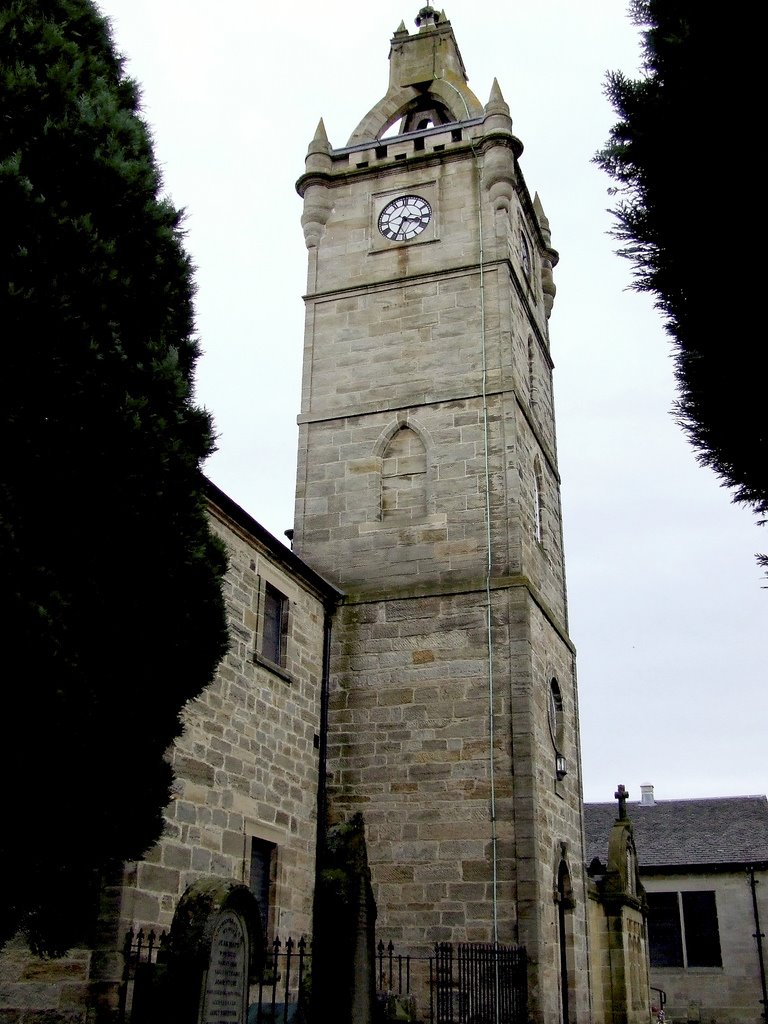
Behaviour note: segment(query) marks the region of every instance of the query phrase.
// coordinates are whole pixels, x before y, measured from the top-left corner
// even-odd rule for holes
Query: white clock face
[[[428,225],[432,216],[432,210],[430,204],[420,196],[412,195],[406,195],[397,198],[388,203],[381,212],[378,219],[378,226],[382,235],[393,241],[406,241],[412,239],[422,233]]]

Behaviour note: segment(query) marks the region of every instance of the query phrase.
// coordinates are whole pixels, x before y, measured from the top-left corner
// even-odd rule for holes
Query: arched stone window
[[[572,914],[568,913],[574,908],[573,891],[568,867],[563,859],[558,866],[557,885],[558,935],[559,941],[561,1013],[562,1024],[571,1024],[570,1010],[575,982],[573,965],[574,945]]]
[[[427,508],[426,481],[427,473],[427,462],[425,446],[416,432],[406,425],[401,425],[388,442],[382,457],[381,490],[381,519],[411,519],[425,516]]]

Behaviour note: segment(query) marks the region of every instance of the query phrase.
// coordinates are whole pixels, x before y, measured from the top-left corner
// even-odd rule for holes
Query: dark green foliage
[[[763,520],[768,514],[768,428],[764,408],[764,390],[768,368],[762,322],[755,323],[754,295],[762,272],[751,256],[763,225],[764,200],[750,165],[756,146],[754,128],[755,96],[763,92],[755,53],[748,24],[720,7],[695,0],[634,0],[631,15],[643,28],[645,76],[634,81],[617,72],[608,76],[607,92],[620,119],[596,160],[615,180],[619,197],[616,236],[625,243],[621,253],[633,262],[636,288],[654,294],[673,343],[678,394],[675,411],[702,464],[710,466],[733,493],[733,500],[751,506]]]
[[[312,1022],[333,1020],[346,1023],[371,1014],[375,999],[375,929],[376,909],[371,887],[363,816],[357,812],[347,821],[327,829],[320,867],[316,881],[313,917],[312,972]]]
[[[172,776],[163,754],[180,731],[179,710],[207,684],[227,645],[220,581],[226,558],[206,526],[201,464],[214,447],[210,419],[190,401],[198,348],[193,336],[192,270],[182,244],[179,213],[159,196],[161,184],[133,82],[124,78],[105,22],[89,0],[11,0],[0,5],[0,277],[2,464],[0,479],[0,613],[4,634],[2,731],[3,825],[0,841],[0,939],[23,927],[39,950],[59,953],[77,937],[78,911],[91,912],[94,879],[110,861],[139,858],[159,834]]]

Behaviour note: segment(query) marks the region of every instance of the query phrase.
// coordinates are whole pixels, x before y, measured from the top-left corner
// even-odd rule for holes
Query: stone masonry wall
[[[667,995],[666,1011],[668,1024],[694,1020],[707,1024],[727,1022],[743,1024],[756,1024],[764,1020],[761,1005],[762,993],[755,935],[756,931],[748,872],[744,870],[685,874],[643,874],[640,863],[642,880],[647,892],[676,892],[709,890],[715,893],[722,961],[722,967],[674,968],[651,967],[651,985],[664,990]],[[768,919],[768,871],[756,871],[758,907],[762,931]]]
[[[558,1020],[559,958],[556,892],[559,863],[564,859],[569,870],[573,902],[567,913],[569,972],[573,984],[572,1003],[581,1014],[588,1007],[587,970],[586,894],[582,848],[581,784],[576,695],[572,647],[546,613],[520,588],[509,591],[509,622],[527,624],[512,636],[511,713],[512,746],[514,762],[516,849],[518,884],[519,941],[525,946],[535,965],[530,978],[530,996],[543,1020]],[[562,697],[563,728],[559,752],[567,758],[568,772],[560,782],[556,776],[555,751],[547,708],[552,678],[557,680]]]
[[[589,1006],[580,800],[581,792],[573,649],[568,639],[548,317],[539,265],[544,249],[515,160],[478,122],[427,135],[423,159],[407,137],[318,156],[304,201],[309,261],[295,528],[295,550],[348,594],[334,626],[329,742],[330,808],[337,820],[363,812],[381,937],[407,951],[426,950],[436,941],[494,941],[494,903],[501,941],[526,943],[530,960],[531,1018],[539,1024],[560,1021],[557,885],[560,862],[568,864],[571,896],[566,916],[572,1015],[585,1020]],[[391,244],[378,233],[376,213],[396,194],[420,194],[434,212],[422,235],[407,244]],[[559,685],[562,739],[555,748],[550,721],[551,680]],[[490,775],[496,790],[497,882],[494,892]],[[493,741],[490,726],[489,660],[493,668]],[[556,779],[557,753],[569,761],[566,777]],[[491,638],[488,632],[486,579],[491,593]]]
[[[485,609],[474,593],[359,604],[340,609],[336,635],[329,743],[332,809],[340,819],[359,809],[364,814],[380,936],[410,950],[428,948],[436,941],[492,941],[488,697]],[[495,740],[496,791],[500,822],[499,863],[499,912],[502,941],[512,941],[515,931],[512,787],[508,723],[509,691],[505,685],[507,637],[500,634],[499,686],[493,703],[498,730]]]
[[[319,724],[323,637],[323,607],[319,597],[276,563],[265,550],[223,518],[214,518],[213,527],[227,545],[231,565],[224,585],[232,645],[210,687],[184,711],[185,731],[172,750],[177,780],[175,798],[167,810],[165,835],[140,863],[131,865],[123,903],[125,925],[168,928],[178,899],[189,884],[205,875],[249,881],[251,837],[276,844],[269,931],[287,937],[310,932],[314,871],[318,753],[314,746]],[[289,598],[285,669],[278,671],[254,660],[260,646],[262,597],[265,581]]]

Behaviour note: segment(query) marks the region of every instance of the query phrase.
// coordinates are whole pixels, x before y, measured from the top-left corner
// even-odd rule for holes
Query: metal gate
[[[432,1001],[431,1018],[434,1024],[521,1024],[527,1020],[527,959],[524,948],[491,944],[460,944],[456,947],[449,943],[441,943],[436,946],[430,965]]]

